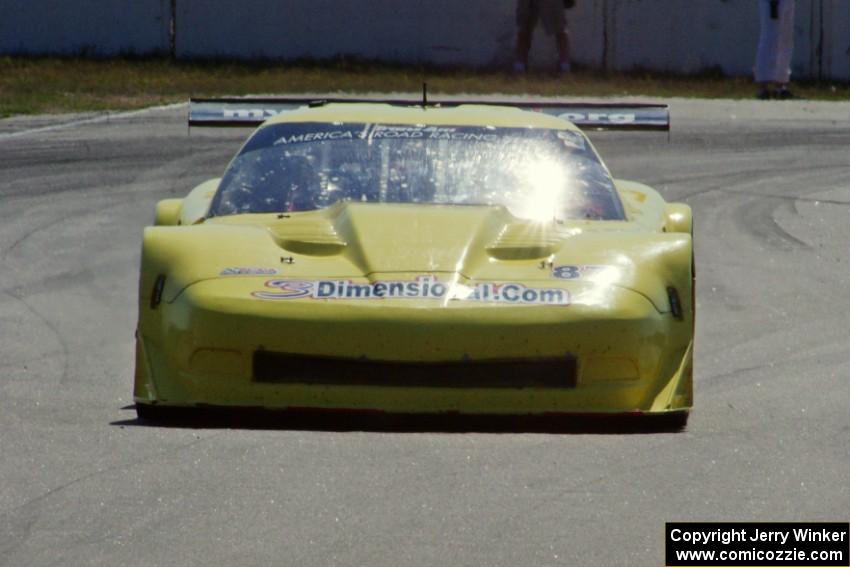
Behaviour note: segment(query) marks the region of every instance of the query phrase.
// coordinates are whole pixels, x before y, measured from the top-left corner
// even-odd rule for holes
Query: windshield
[[[210,207],[210,216],[256,213],[307,211],[326,207],[340,201],[383,203],[419,203],[461,205],[502,205],[517,217],[536,220],[569,219],[624,220],[623,208],[609,174],[581,133],[567,130],[465,126],[440,126],[334,123],[283,123],[259,129],[229,165]]]

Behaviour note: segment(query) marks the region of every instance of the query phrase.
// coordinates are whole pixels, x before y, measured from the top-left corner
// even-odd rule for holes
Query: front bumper
[[[563,306],[446,306],[441,308],[409,302],[357,303],[313,301],[268,302],[218,293],[213,285],[202,282],[189,287],[172,302],[140,318],[134,395],[137,403],[179,407],[208,406],[369,410],[405,413],[532,414],[563,413],[658,413],[686,410],[692,405],[692,326],[690,317],[680,320],[659,311],[642,295],[619,287],[608,290],[605,303]],[[339,380],[325,370],[322,378],[288,379],[286,365],[280,366],[280,379],[274,379],[274,370],[257,373],[257,352],[293,355],[311,360],[332,360],[340,365]],[[563,382],[524,380],[523,364],[574,360],[572,377],[566,369]],[[518,370],[504,380],[462,382],[465,365],[481,376],[483,367],[501,362]],[[392,364],[429,369],[416,371],[417,380],[409,381]],[[459,384],[445,378],[448,367],[457,374]]]

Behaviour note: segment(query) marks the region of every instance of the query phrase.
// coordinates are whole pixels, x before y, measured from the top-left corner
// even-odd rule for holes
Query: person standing
[[[555,37],[558,49],[559,63],[559,72],[568,74],[571,70],[569,54],[569,43],[567,23],[565,8],[573,6],[575,0],[517,0],[516,11],[517,35],[514,68],[514,72],[521,73],[527,71],[529,53],[534,29],[539,21],[547,35]]]
[[[791,72],[790,66],[793,49],[794,33],[795,0],[759,0],[760,20],[760,35],[756,57],[755,72],[755,81],[757,85],[757,98],[761,99],[778,98],[783,99],[792,98],[792,94],[787,88]]]

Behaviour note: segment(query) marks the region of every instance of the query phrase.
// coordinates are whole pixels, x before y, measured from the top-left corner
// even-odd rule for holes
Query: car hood
[[[195,226],[146,228],[145,255],[167,278],[164,299],[171,301],[187,286],[206,279],[235,277],[300,280],[403,281],[425,276],[473,285],[477,282],[520,282],[531,285],[570,289],[573,294],[588,294],[610,285],[624,287],[645,295],[660,310],[667,309],[666,286],[689,273],[691,258],[691,235],[648,230],[645,225],[621,221],[536,222],[515,218],[504,207],[441,205],[341,203],[323,210],[277,215],[238,215],[209,219]]]

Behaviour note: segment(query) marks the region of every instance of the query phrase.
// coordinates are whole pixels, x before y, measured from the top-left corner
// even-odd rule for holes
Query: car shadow
[[[284,410],[200,408],[184,409],[158,408],[154,415],[110,422],[114,426],[211,429],[282,430],[338,432],[427,433],[538,433],[561,434],[643,434],[674,433],[684,431],[686,418],[681,414],[657,415],[606,415],[602,414],[582,415],[571,414],[506,416],[502,415],[420,414],[315,410]],[[134,410],[133,405],[121,409]]]

